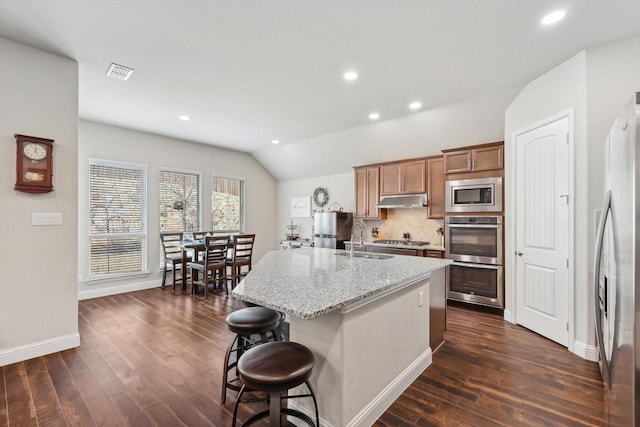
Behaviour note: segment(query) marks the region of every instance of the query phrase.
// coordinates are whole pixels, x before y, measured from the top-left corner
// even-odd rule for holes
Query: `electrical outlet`
[[[422,307],[424,303],[424,298],[423,291],[419,291],[419,307]]]

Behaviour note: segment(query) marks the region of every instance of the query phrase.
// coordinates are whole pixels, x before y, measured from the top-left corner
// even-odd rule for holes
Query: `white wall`
[[[574,230],[585,230],[589,219],[586,211],[587,189],[585,184],[587,176],[586,87],[586,52],[583,51],[543,75],[526,86],[507,109],[505,116],[505,252],[505,314],[508,319],[514,311],[515,301],[514,287],[515,279],[515,262],[509,254],[514,253],[513,241],[515,234],[515,212],[512,205],[513,187],[515,184],[513,133],[562,111],[573,110],[574,184],[572,195],[574,206]],[[575,307],[573,322],[575,339],[581,343],[593,344],[590,334],[590,327],[585,321],[589,315],[587,265],[588,261],[587,242],[588,237],[582,232],[574,232],[574,272],[575,294],[573,302]]]
[[[329,195],[329,199],[328,204],[323,208],[326,212],[333,202],[339,204],[345,212],[355,212],[354,182],[353,173],[341,174],[287,181],[280,181],[278,184],[278,212],[277,241],[283,240],[288,232],[286,227],[291,221],[298,226],[297,232],[299,233],[301,238],[310,238],[313,221],[311,218],[291,218],[291,197],[312,197],[315,188],[320,187],[326,187]],[[319,209],[311,202],[312,210]]]
[[[568,108],[574,109],[574,228],[574,299],[575,309],[573,317],[576,351],[595,345],[594,326],[590,282],[593,269],[592,258],[595,231],[594,212],[601,207],[603,189],[603,166],[604,140],[614,118],[635,91],[640,90],[640,35],[631,38],[583,51],[527,85],[506,110],[505,125],[505,166],[506,196],[510,194],[514,176],[512,160],[513,150],[512,136],[515,131]],[[512,207],[508,198],[505,212],[506,254],[513,253],[511,238],[514,229]],[[513,294],[509,284],[513,283],[513,268],[507,268],[507,303],[513,305]]]
[[[273,173],[278,181],[300,179],[315,176],[329,176],[352,172],[352,167],[361,165],[440,154],[443,149],[503,140],[504,126],[504,110],[517,94],[518,89],[511,89],[451,105],[429,109],[396,119],[383,121],[330,134],[291,144],[284,144],[259,151],[253,154],[256,159]]]
[[[267,250],[277,249],[276,228],[277,202],[276,183],[273,177],[248,154],[98,123],[82,120],[80,124],[79,179],[78,270],[84,279],[78,284],[79,298],[86,298],[152,287],[160,285],[162,276],[159,270],[160,249],[159,240],[158,168],[169,168],[191,171],[201,174],[202,229],[211,229],[211,174],[217,174],[245,178],[245,231],[256,234],[254,263],[258,262]],[[89,272],[88,197],[89,158],[111,160],[148,165],[147,199],[148,209],[147,218],[148,248],[147,254],[148,274],[116,280],[86,281]]]
[[[0,206],[2,210],[0,217],[0,366],[65,349],[79,346],[76,277],[77,255],[77,188],[78,108],[78,66],[76,62],[0,38]],[[46,194],[28,194],[14,190],[16,159],[15,133],[55,139],[53,153],[53,179],[54,191]],[[62,212],[63,224],[56,226],[31,226],[32,212]]]

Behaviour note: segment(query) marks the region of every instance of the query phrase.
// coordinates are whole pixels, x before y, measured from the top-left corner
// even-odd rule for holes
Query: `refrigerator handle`
[[[603,340],[603,331],[601,322],[602,312],[599,301],[600,300],[599,287],[600,266],[604,236],[606,222],[610,212],[611,202],[611,190],[606,192],[601,216],[599,221],[596,239],[596,245],[594,265],[593,287],[594,295],[595,318],[597,339],[599,344],[599,351],[606,379],[607,386],[610,388],[611,384],[611,378],[610,367],[607,361],[605,347]]]

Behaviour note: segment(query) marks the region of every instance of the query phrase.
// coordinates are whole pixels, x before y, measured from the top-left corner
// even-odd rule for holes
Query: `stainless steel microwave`
[[[503,207],[502,198],[502,177],[485,178],[448,181],[445,182],[445,210],[450,213],[467,212],[502,212]]]

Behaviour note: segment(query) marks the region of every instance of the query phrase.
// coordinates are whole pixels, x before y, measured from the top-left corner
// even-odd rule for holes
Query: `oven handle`
[[[468,263],[454,261],[451,265],[463,266],[465,267],[478,268],[496,270],[500,269],[503,266],[499,265],[480,264]]]

